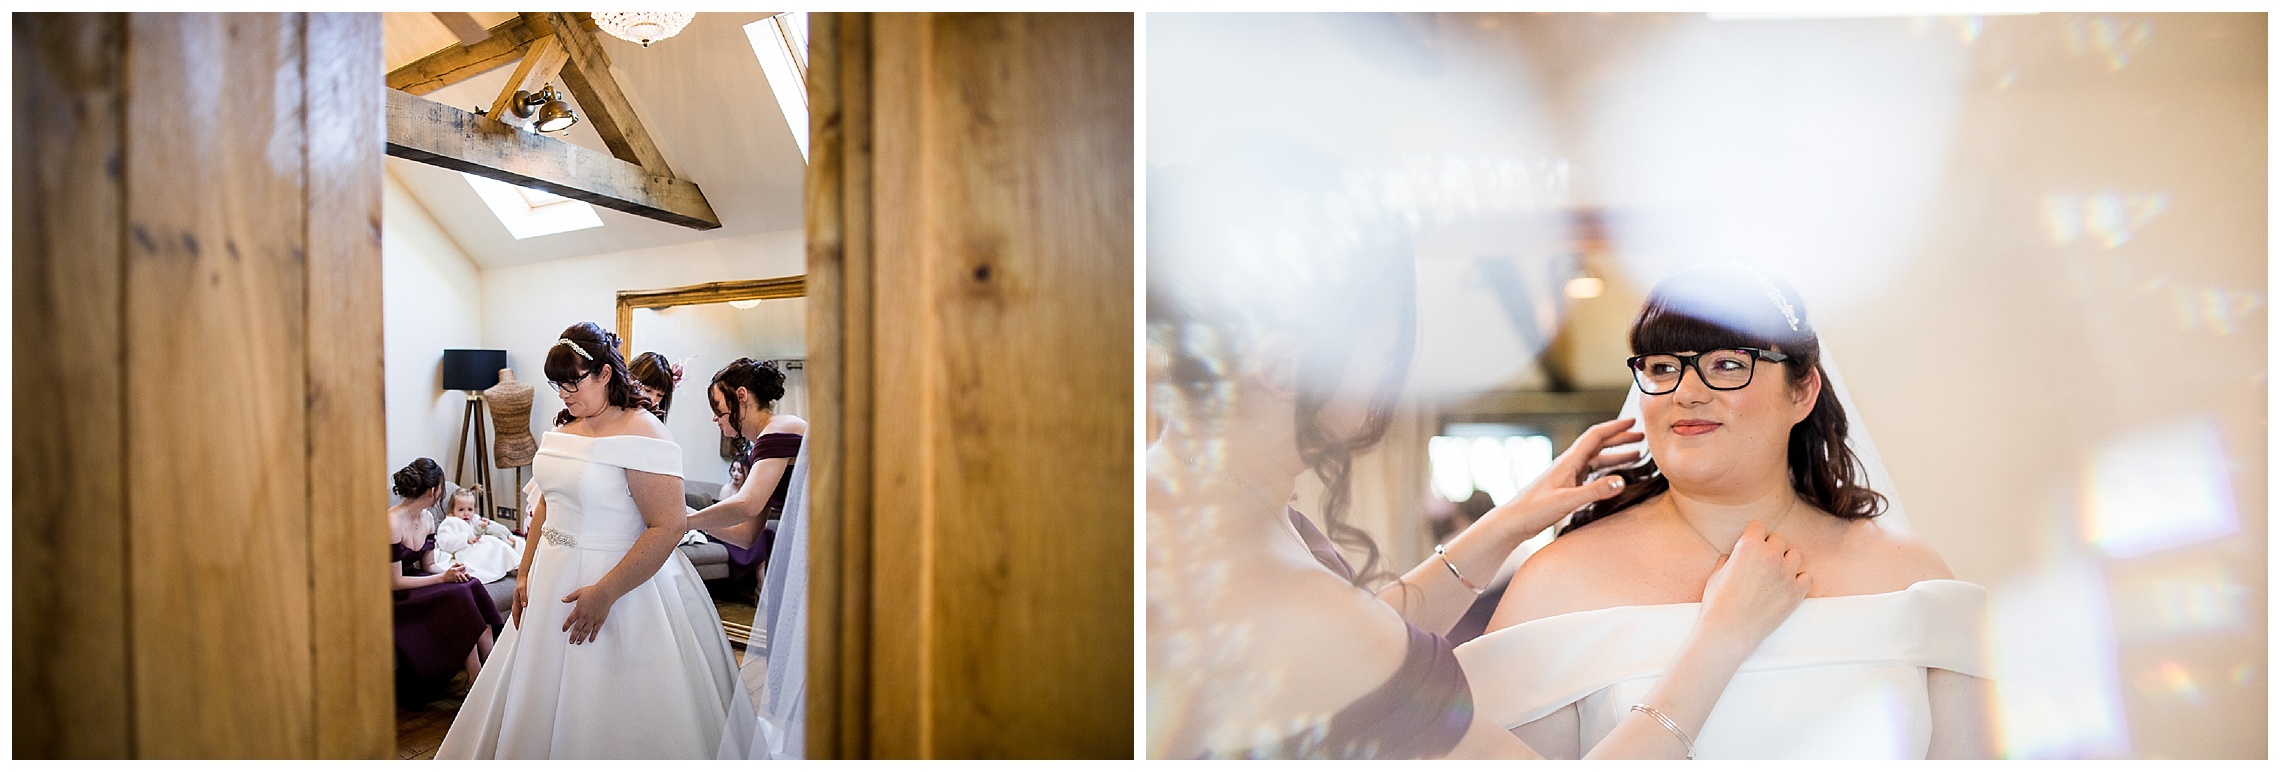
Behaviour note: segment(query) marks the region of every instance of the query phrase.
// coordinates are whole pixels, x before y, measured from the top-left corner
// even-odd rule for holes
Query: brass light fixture
[[[518,89],[510,103],[511,110],[518,117],[531,118],[535,109],[537,117],[532,128],[542,133],[555,133],[566,129],[578,122],[578,117],[549,84],[536,94]]]

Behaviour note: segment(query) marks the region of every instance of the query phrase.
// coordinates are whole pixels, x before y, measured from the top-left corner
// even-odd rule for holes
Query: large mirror
[[[617,325],[628,361],[643,352],[656,352],[685,370],[677,389],[665,424],[683,450],[684,478],[692,490],[715,494],[728,480],[729,447],[715,424],[704,391],[714,372],[739,357],[778,361],[786,373],[786,392],[778,406],[779,413],[805,416],[806,305],[803,275],[771,279],[722,282],[666,289],[621,291],[617,297]]]

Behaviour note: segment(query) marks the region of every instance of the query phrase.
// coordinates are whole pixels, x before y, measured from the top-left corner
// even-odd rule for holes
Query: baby
[[[519,567],[523,540],[513,535],[507,528],[487,518],[479,517],[480,486],[460,489],[452,495],[450,512],[436,528],[437,549],[466,566],[470,575],[485,583],[496,581]]]

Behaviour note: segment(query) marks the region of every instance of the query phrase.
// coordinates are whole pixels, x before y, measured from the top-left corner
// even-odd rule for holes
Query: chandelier
[[[647,47],[653,42],[671,37],[683,29],[693,18],[695,14],[691,12],[636,11],[632,12],[595,12],[590,15],[601,29],[615,37]]]

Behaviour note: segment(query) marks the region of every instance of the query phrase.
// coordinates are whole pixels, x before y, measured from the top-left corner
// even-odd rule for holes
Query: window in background
[[[1503,504],[1547,469],[1555,456],[1551,438],[1541,431],[1506,424],[1450,424],[1442,435],[1429,440],[1429,458],[1434,489],[1447,500],[1461,502],[1469,498],[1474,490],[1486,492],[1496,504]]]
[[[462,172],[469,184],[516,240],[538,236],[602,226],[603,222],[590,204],[554,194]]]
[[[768,80],[776,101],[783,113],[804,161],[809,153],[809,123],[805,81],[807,65],[807,12],[787,12],[748,24],[744,29]]]

